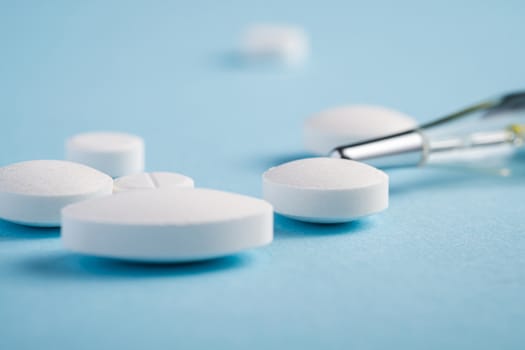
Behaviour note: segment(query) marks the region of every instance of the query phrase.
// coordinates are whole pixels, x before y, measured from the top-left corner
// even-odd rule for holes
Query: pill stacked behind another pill
[[[117,193],[122,192],[136,190],[164,189],[183,188],[194,188],[194,183],[193,179],[182,174],[166,172],[153,172],[151,173],[142,173],[124,176],[114,180],[113,193]]]
[[[303,135],[305,147],[308,151],[312,152],[317,155],[326,155],[336,147],[366,140],[408,130],[417,126],[416,121],[409,116],[395,110],[379,106],[365,105],[351,105],[331,108],[315,114],[305,121],[303,129]]]
[[[85,165],[61,160],[35,160],[13,164],[0,168],[0,218],[22,224],[34,226],[60,226],[60,212],[62,207],[75,202],[112,193],[113,181],[108,175]]]
[[[384,172],[366,164],[350,160],[319,157],[298,160],[279,165],[270,169],[263,174],[263,197],[273,205],[276,213],[298,220],[319,223],[340,223],[354,220],[383,211],[388,207],[388,177]],[[414,119],[397,111],[383,107],[368,105],[349,105],[329,109],[313,115],[305,121],[303,129],[304,143],[307,150],[317,155],[325,156],[336,147],[415,128],[417,124]]]
[[[66,143],[66,159],[72,161],[87,165],[97,169],[113,177],[117,177],[127,175],[139,173],[144,170],[144,144],[143,139],[137,136],[118,132],[90,132],[72,136]]]

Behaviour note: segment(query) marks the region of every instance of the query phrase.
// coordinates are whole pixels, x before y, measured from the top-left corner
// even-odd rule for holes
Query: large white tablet
[[[79,201],[112,193],[113,181],[109,176],[85,165],[66,161],[54,160],[33,160],[10,165],[0,168],[0,218],[22,224],[36,226],[60,226],[60,210],[67,205]]]
[[[67,140],[66,145],[66,159],[87,165],[99,170],[113,177],[118,177],[142,172],[144,169],[144,143],[141,137],[125,133],[115,132],[90,132],[76,135]]]
[[[364,105],[350,105],[329,109],[316,114],[305,121],[303,131],[304,144],[306,149],[318,155],[326,155],[336,147],[358,142],[377,137],[385,136],[394,133],[408,130],[417,126],[416,120],[400,112],[390,109],[378,106]]]
[[[151,172],[149,173],[142,173],[121,177],[114,180],[114,185],[113,192],[118,193],[126,191],[139,190],[161,189],[161,190],[177,188],[194,188],[194,182],[192,178],[181,174],[170,172]]]
[[[350,221],[382,211],[388,207],[388,177],[384,172],[363,163],[344,159],[328,158],[310,158],[292,161],[270,169],[263,174],[263,197],[274,206],[275,212],[298,220],[322,223],[338,223]]]
[[[207,189],[170,189],[172,190],[132,191],[119,193],[112,196],[77,203],[64,208],[62,212],[62,239],[66,248],[79,253],[96,256],[139,261],[164,262],[178,262],[208,259],[228,255],[247,249],[269,244],[273,238],[273,213],[271,205],[262,200],[237,194]]]

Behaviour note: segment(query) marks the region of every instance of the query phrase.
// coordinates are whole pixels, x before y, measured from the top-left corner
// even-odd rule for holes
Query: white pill
[[[114,180],[113,192],[116,193],[133,190],[165,189],[182,188],[194,188],[194,183],[193,179],[181,174],[169,172],[152,172],[150,173],[142,173],[121,177]]]
[[[66,142],[66,159],[87,165],[99,170],[113,177],[123,176],[142,172],[144,169],[144,143],[141,137],[129,134],[116,132],[92,132],[75,135]]]
[[[96,256],[141,261],[164,262],[178,262],[207,259],[228,255],[247,249],[269,244],[273,238],[273,213],[271,205],[262,200],[236,194],[207,189],[173,189],[162,191],[135,191],[123,192],[116,195],[77,203],[64,208],[62,212],[62,239],[66,248],[79,253]]]
[[[331,109],[323,111],[314,115],[305,121],[303,132],[304,143],[307,150],[319,155],[326,155],[336,147],[390,134],[405,131],[413,128],[417,126],[416,120],[400,112],[390,109],[378,106],[360,105],[350,105]]]
[[[17,223],[34,226],[60,226],[60,210],[66,205],[98,196],[108,195],[112,193],[113,180],[107,175],[85,165],[66,161],[54,160],[33,160],[10,165],[0,168],[0,218]]]
[[[274,206],[275,212],[298,220],[322,223],[335,223],[351,221],[358,218],[380,212],[388,207],[388,177],[384,172],[363,163],[344,159],[328,158],[307,158],[286,163],[270,169],[263,174],[263,197]]]
[[[274,59],[281,60],[287,63],[294,64],[303,62],[307,57],[310,50],[308,36],[302,29],[298,27],[283,25],[260,24],[251,26],[245,31],[241,41],[241,51],[246,58],[253,59]]]

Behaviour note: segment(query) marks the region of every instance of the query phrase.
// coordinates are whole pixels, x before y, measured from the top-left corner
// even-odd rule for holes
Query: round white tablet
[[[263,174],[263,197],[274,206],[275,212],[298,220],[322,223],[337,223],[351,221],[355,219],[382,211],[388,207],[388,177],[384,172],[363,163],[344,159],[328,158],[307,158],[286,163],[270,169]]]
[[[308,37],[302,28],[285,25],[258,24],[247,28],[241,40],[241,51],[246,58],[253,59],[274,59],[281,60],[287,63],[294,64],[303,62],[307,57],[310,50]]]
[[[34,226],[60,226],[60,210],[65,206],[72,203],[99,196],[112,194],[113,181],[109,176],[87,166],[71,162],[56,160],[33,160],[10,165],[0,168],[0,218],[17,223]]]
[[[194,183],[193,179],[181,174],[169,172],[152,172],[150,173],[142,173],[121,177],[114,180],[113,192],[116,193],[127,191],[136,190],[164,189],[183,188],[194,188]]]
[[[366,140],[408,130],[417,126],[416,120],[400,112],[390,109],[378,106],[360,105],[350,105],[326,110],[316,114],[305,121],[303,132],[304,143],[307,150],[319,155],[326,155],[336,147]]]
[[[131,191],[112,196],[77,203],[64,208],[62,212],[62,239],[65,247],[73,251],[89,255],[140,261],[165,262],[177,262],[207,259],[228,255],[247,249],[269,244],[273,238],[273,213],[271,205],[263,200],[236,194],[207,189],[172,189],[163,191]]]
[[[144,169],[144,143],[141,137],[129,134],[116,132],[92,132],[75,135],[66,141],[66,159],[87,165],[99,170],[113,177],[123,176],[142,172]]]

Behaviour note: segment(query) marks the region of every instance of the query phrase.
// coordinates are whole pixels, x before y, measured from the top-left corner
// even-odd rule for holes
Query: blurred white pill
[[[136,190],[161,189],[186,188],[194,188],[194,183],[193,179],[181,174],[169,172],[152,172],[150,173],[142,173],[121,177],[114,180],[113,192],[116,193],[127,191]]]
[[[246,58],[258,60],[263,59],[271,59],[280,60],[290,64],[297,64],[303,62],[309,54],[310,49],[309,40],[307,35],[302,28],[286,25],[256,24],[246,29],[241,39],[241,52]]]
[[[330,151],[336,147],[366,140],[408,130],[417,126],[416,120],[398,111],[378,106],[362,105],[351,105],[326,110],[316,114],[305,121],[303,131],[304,144],[307,150],[319,155],[327,155]]]
[[[144,169],[144,144],[143,139],[137,136],[125,133],[115,132],[90,132],[76,135],[67,140],[66,145],[66,159],[87,165],[99,170],[113,177],[123,176],[142,172]]]
[[[112,194],[113,181],[109,176],[85,165],[66,161],[54,160],[34,160],[17,163],[0,168],[0,218],[17,223],[34,226],[60,226],[60,210],[65,206],[72,203],[99,196]]]
[[[279,214],[303,221],[323,223],[337,223],[350,221],[382,211],[388,207],[388,177],[384,172],[363,163],[344,159],[328,158],[310,158],[292,161],[270,169],[263,174],[263,197],[274,206],[274,210]]]
[[[228,255],[247,249],[269,244],[273,239],[273,215],[272,206],[263,200],[231,193],[206,189],[186,189],[159,191],[131,191],[74,204],[63,209],[62,214],[63,221],[61,235],[65,247],[76,252],[89,255],[129,260],[159,262],[177,262],[207,259]]]

